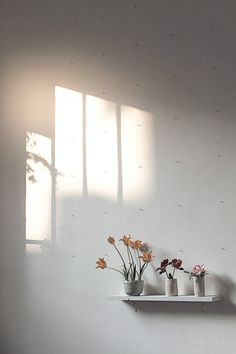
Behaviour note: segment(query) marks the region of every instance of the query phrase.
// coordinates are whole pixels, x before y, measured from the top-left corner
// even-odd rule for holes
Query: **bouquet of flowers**
[[[190,278],[193,277],[204,277],[204,276],[209,273],[207,273],[205,265],[204,264],[202,265],[196,265],[193,267],[191,272],[185,270],[184,272],[190,274]]]
[[[126,250],[126,256],[124,257],[118,247],[115,238],[109,236],[107,240],[109,244],[113,246],[117,253],[120,259],[122,264],[120,269],[113,268],[108,266],[104,258],[99,258],[96,264],[97,264],[96,268],[105,269],[105,268],[113,270],[119,272],[123,276],[126,281],[142,280],[142,277],[146,268],[153,258],[151,252],[142,252],[143,247],[142,241],[138,240],[132,240],[130,236],[124,236],[118,241],[121,241]]]
[[[173,279],[174,277],[175,271],[176,269],[181,270],[185,270],[183,269],[185,268],[181,267],[182,263],[182,260],[174,258],[170,262],[169,259],[166,259],[162,261],[160,267],[159,267],[155,270],[160,272],[158,273],[161,274],[165,273],[167,277],[167,279]],[[172,267],[172,271],[167,270],[168,265],[169,266]]]

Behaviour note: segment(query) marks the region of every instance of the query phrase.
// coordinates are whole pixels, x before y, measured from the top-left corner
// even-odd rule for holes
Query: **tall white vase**
[[[205,287],[204,276],[200,277],[202,276],[193,276],[193,281],[194,295],[199,297],[204,296],[205,296]]]
[[[177,296],[178,294],[178,288],[177,279],[166,279],[165,282],[165,295],[168,296]]]

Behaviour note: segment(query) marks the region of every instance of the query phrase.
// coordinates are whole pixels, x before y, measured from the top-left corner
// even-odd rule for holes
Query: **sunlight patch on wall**
[[[86,98],[86,148],[87,154],[86,154],[88,197],[94,197],[92,196],[108,199],[115,201],[117,200],[118,169],[117,152],[117,147],[116,106],[114,103],[95,97],[87,95]]]
[[[27,132],[26,137],[26,250],[29,252],[37,252],[41,249],[48,246],[48,243],[51,238],[51,140],[44,136],[31,132]]]
[[[129,202],[146,201],[152,196],[154,188],[154,173],[153,168],[154,164],[153,149],[154,149],[153,142],[153,117],[150,113],[128,106],[121,106],[121,142],[122,170],[123,192],[123,200]]]
[[[130,106],[121,106],[109,101],[93,96],[83,94],[79,92],[56,86],[55,91],[56,106],[55,111],[55,166],[57,170],[57,199],[66,195],[93,198],[103,198],[107,200],[133,202],[140,200],[144,201],[150,197],[154,188],[153,173],[153,146],[152,135],[153,123],[151,114]]]
[[[83,111],[83,97],[82,93],[57,86],[55,88],[55,166],[57,170],[57,194],[59,197],[65,195],[81,196],[83,189]]]

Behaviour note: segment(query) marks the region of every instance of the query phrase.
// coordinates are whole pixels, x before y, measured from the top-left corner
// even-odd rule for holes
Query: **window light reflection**
[[[27,132],[26,137],[26,196],[26,249],[30,252],[38,252],[42,247],[46,247],[51,237],[51,140],[44,136],[31,132]]]

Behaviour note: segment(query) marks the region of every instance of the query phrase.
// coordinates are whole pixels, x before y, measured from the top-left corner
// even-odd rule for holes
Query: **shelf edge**
[[[203,297],[197,297],[193,295],[188,295],[168,297],[164,295],[143,295],[137,296],[117,295],[110,295],[109,297],[108,295],[108,300],[118,300],[122,301],[141,302],[196,302],[207,302],[209,303],[218,301],[222,300],[220,295],[207,295]]]

